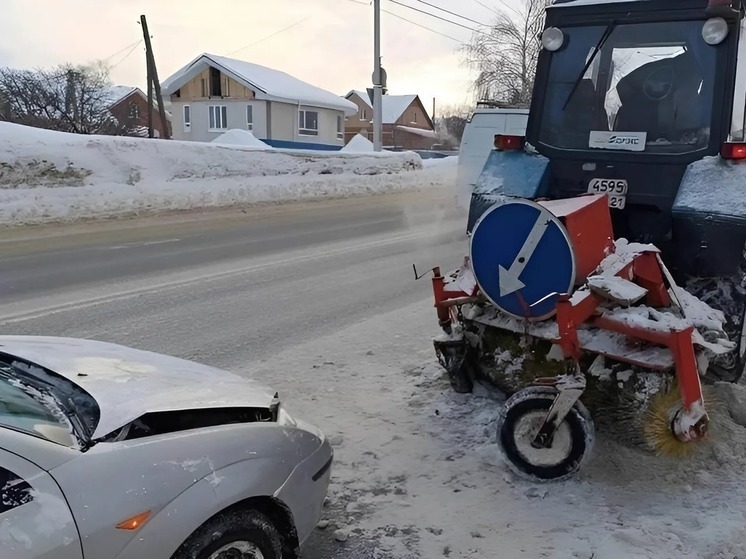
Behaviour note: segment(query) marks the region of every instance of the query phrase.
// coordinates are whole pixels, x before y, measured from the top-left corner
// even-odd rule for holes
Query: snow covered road
[[[567,559],[693,558],[728,559],[746,556],[746,494],[742,473],[746,463],[746,429],[731,425],[714,433],[716,442],[691,465],[669,463],[599,438],[593,462],[578,478],[563,484],[534,485],[514,478],[501,464],[494,441],[494,424],[502,395],[480,387],[474,395],[453,394],[433,356],[431,338],[438,333],[428,280],[414,282],[411,265],[454,267],[465,253],[464,216],[453,209],[449,191],[418,192],[252,210],[225,210],[140,220],[11,231],[0,241],[0,333],[65,335],[98,338],[202,361],[250,375],[276,388],[292,412],[319,425],[332,438],[336,457],[325,529],[315,532],[304,551],[304,559],[525,558]]]

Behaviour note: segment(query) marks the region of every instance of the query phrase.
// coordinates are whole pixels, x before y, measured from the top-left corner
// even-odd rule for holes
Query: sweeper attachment
[[[591,380],[597,393],[612,389],[611,397],[640,406],[638,423],[658,446],[691,444],[707,434],[708,418],[700,380],[712,359],[736,349],[723,330],[724,315],[676,285],[655,246],[614,239],[607,194],[546,201],[506,198],[491,206],[473,226],[468,256],[461,267],[445,277],[434,268],[432,282],[438,318],[444,334],[435,340],[435,348],[457,391],[469,391],[475,378],[487,377],[510,394],[498,421],[498,445],[516,472],[533,478],[559,480],[575,474],[591,451],[595,430],[588,408],[581,401]],[[679,398],[652,398],[667,408],[642,410],[640,394],[621,396],[623,382],[598,383],[593,372],[601,369],[628,381],[634,371],[659,378],[645,383],[650,395],[674,389]],[[645,424],[649,421],[663,422],[663,427]]]

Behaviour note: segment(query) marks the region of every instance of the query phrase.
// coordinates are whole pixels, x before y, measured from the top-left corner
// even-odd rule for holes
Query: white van
[[[478,108],[471,115],[466,125],[460,147],[458,163],[457,188],[457,202],[462,208],[468,209],[473,188],[482,170],[491,150],[494,149],[494,138],[495,134],[525,136],[528,118],[529,109]]]

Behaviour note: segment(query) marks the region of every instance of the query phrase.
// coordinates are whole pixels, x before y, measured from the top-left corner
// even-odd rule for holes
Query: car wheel
[[[171,559],[282,559],[282,539],[276,528],[266,516],[254,510],[234,510],[217,516],[210,520],[193,533],[179,548]]]

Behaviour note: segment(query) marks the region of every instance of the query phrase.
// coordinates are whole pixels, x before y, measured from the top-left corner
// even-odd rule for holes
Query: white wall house
[[[209,54],[202,54],[162,83],[162,93],[171,103],[173,138],[178,140],[211,141],[231,128],[249,130],[259,139],[275,147],[326,149],[338,149],[344,145],[345,117],[357,113],[357,105],[340,96],[302,81],[283,72],[247,62]]]

